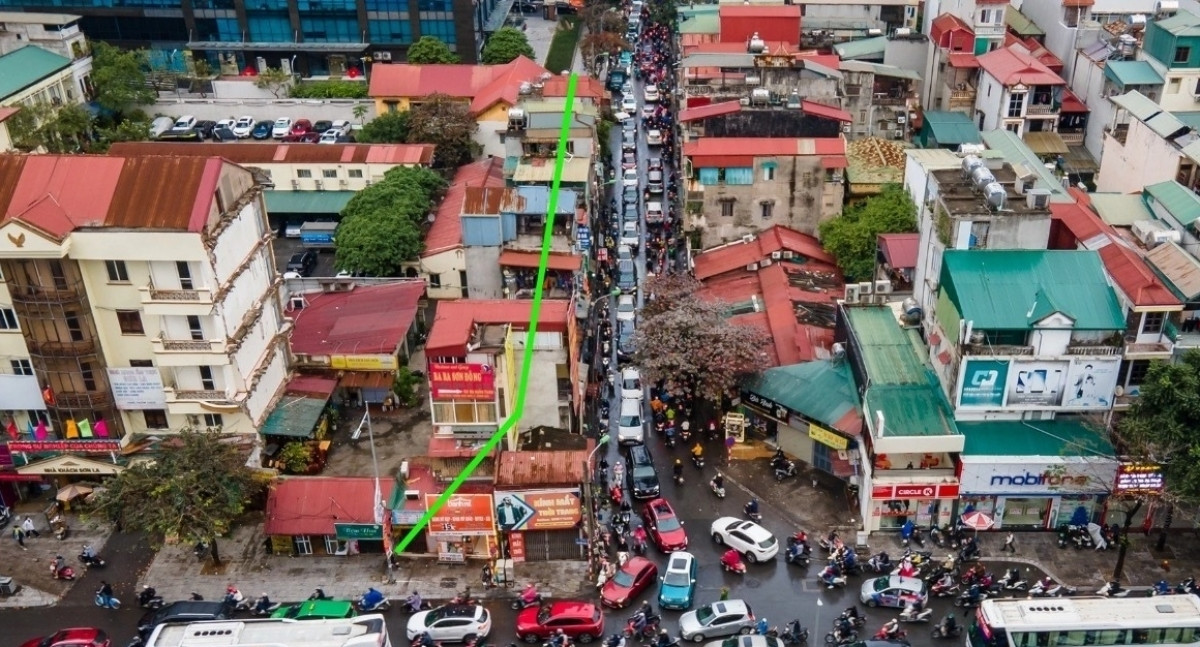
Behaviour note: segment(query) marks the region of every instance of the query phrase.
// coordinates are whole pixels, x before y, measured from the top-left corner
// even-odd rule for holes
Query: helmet
[[[681,464],[681,459],[676,458],[675,463],[677,465]]]
[[[660,634],[663,635],[667,635],[668,633],[667,628],[666,630],[665,628],[660,630]]]
[[[259,597],[266,598],[268,597],[268,594],[265,592],[261,592]]]
[[[561,635],[565,632],[561,628],[557,630],[557,634]]]
[[[148,585],[143,585],[142,589],[145,590],[147,590],[151,588],[150,585],[146,584]]]

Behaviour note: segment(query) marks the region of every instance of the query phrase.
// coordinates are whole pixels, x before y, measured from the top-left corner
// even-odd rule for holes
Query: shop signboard
[[[473,400],[491,400],[495,398],[494,373],[493,367],[485,364],[447,363],[431,362],[429,366],[429,378],[432,398],[436,400],[456,399]]]
[[[342,370],[371,370],[375,371],[394,370],[398,369],[398,361],[396,356],[392,355],[334,355],[330,357],[331,368]]]
[[[963,363],[963,371],[960,380],[959,407],[969,407],[1001,408],[1003,405],[1009,365],[1008,360],[993,360],[969,359]]]
[[[1033,463],[994,463],[964,460],[960,477],[961,491],[965,494],[1041,494],[1046,495],[1082,493],[1106,493],[1114,482],[1117,472],[1117,461],[1094,459],[1087,462]]]
[[[495,507],[495,518],[499,529],[509,531],[560,530],[575,528],[581,519],[580,493],[578,489],[561,489],[557,490],[517,491],[494,492]]]
[[[391,510],[392,526],[414,526],[418,524],[426,512],[423,510]]]
[[[1118,466],[1114,489],[1115,493],[1128,495],[1137,494],[1160,494],[1164,488],[1164,476],[1160,465],[1154,464],[1123,463]]]
[[[900,500],[923,499],[950,499],[957,498],[959,493],[959,483],[940,483],[938,484],[906,484],[872,485],[871,498],[875,500]]]
[[[123,410],[137,410],[166,409],[164,386],[158,369],[154,367],[134,367],[132,368],[110,368],[106,369],[117,408]]]
[[[792,413],[789,408],[770,399],[749,391],[742,391],[742,397],[744,402],[760,412],[772,417],[779,421],[786,423]]]
[[[1075,358],[1071,362],[1066,378],[1065,393],[1062,405],[1064,409],[1108,409],[1112,406],[1119,375],[1120,358]]]
[[[809,427],[809,436],[814,440],[827,446],[837,450],[846,450],[849,445],[848,439],[832,431],[823,428],[810,422]]]
[[[334,523],[335,535],[337,539],[345,541],[352,540],[377,541],[382,540],[383,536],[383,528],[381,524],[365,523]]]
[[[15,440],[7,442],[8,450],[16,452],[23,452],[46,453],[54,452],[71,453],[85,453],[108,454],[114,452],[120,452],[120,440],[65,439],[66,440]]]
[[[1068,370],[1070,365],[1068,361],[1050,360],[1013,360],[1008,373],[1007,394],[1007,406],[1011,408],[1034,408],[1038,409],[1057,408],[1062,404]]]
[[[456,538],[466,536],[485,536],[495,534],[492,494],[453,494],[430,520],[428,527],[431,533],[438,536]],[[426,508],[432,510],[435,506],[436,502],[440,495],[429,493],[426,497]]]

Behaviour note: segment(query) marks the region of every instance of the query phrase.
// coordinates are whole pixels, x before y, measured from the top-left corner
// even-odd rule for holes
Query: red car
[[[288,143],[315,143],[319,141],[321,134],[316,132],[306,132],[297,134],[293,133],[284,136],[281,141]]]
[[[627,561],[604,585],[601,591],[601,601],[604,605],[618,609],[626,607],[646,589],[657,581],[658,569],[656,565],[644,557],[634,556]]]
[[[311,121],[306,119],[298,119],[293,124],[290,131],[290,134],[295,135],[302,135],[311,132],[313,129]]]
[[[22,643],[20,647],[109,647],[110,640],[106,633],[100,629],[88,627],[63,629],[49,636],[34,638]]]
[[[643,519],[651,539],[658,548],[665,553],[686,550],[688,543],[688,539],[682,523],[677,517],[670,505],[665,499],[659,498],[647,503],[643,510]]]
[[[586,644],[603,635],[604,625],[604,615],[600,607],[590,602],[563,600],[548,603],[537,607],[528,607],[519,612],[516,621],[516,633],[518,637],[528,643],[534,644],[547,640],[560,629],[569,637],[581,643]]]

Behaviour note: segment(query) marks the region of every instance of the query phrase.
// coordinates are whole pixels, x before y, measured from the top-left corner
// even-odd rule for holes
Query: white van
[[[163,117],[158,117],[153,120],[149,129],[149,134],[151,138],[157,138],[173,128],[175,121],[169,117],[161,116]]]
[[[644,408],[642,398],[623,398],[621,404],[617,435],[619,444],[642,444],[645,436],[643,418]]]

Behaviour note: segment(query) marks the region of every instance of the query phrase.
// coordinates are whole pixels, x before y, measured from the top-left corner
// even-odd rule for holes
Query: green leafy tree
[[[118,118],[126,112],[138,106],[152,104],[157,98],[157,93],[147,86],[148,56],[145,50],[122,50],[103,42],[92,43],[93,58],[91,77],[95,90],[95,100],[103,108],[115,114]]]
[[[524,32],[514,27],[501,27],[489,37],[482,50],[482,63],[487,64],[502,64],[510,62],[520,56],[524,56],[531,59],[535,57],[535,52],[530,45]]]
[[[423,247],[423,232],[427,217],[443,194],[447,185],[445,179],[432,170],[420,167],[398,167],[388,172],[382,180],[359,192],[350,200],[342,213],[343,217],[336,236],[336,266],[340,269],[375,276],[393,276],[399,271],[400,264],[415,257]]]
[[[436,145],[434,168],[449,171],[471,162],[482,148],[472,139],[478,126],[466,103],[452,98],[444,94],[435,94],[427,96],[424,101],[410,110],[408,143],[427,143]]]
[[[307,472],[312,461],[313,453],[313,449],[308,443],[300,442],[289,442],[282,447],[277,459],[286,472],[293,474],[301,474]]]
[[[42,151],[54,154],[79,152],[88,147],[94,120],[90,112],[85,108],[77,104],[71,104],[60,107],[55,107],[45,103],[41,103],[24,107],[6,122],[16,148],[27,152]]]
[[[421,380],[415,375],[413,371],[406,366],[399,367],[399,369],[394,380],[392,390],[401,406],[410,407],[416,406],[418,399],[417,388]]]
[[[217,432],[184,431],[162,444],[157,460],[133,465],[106,483],[106,489],[98,495],[96,506],[99,513],[126,530],[145,532],[157,544],[170,537],[189,543],[203,541],[210,545],[213,563],[221,563],[216,539],[227,533],[236,519],[244,512],[248,503],[261,489],[261,483],[245,464],[246,458],[236,445],[230,443]]]
[[[361,125],[363,123],[365,115],[368,113],[369,109],[366,105],[360,103],[354,106],[352,111],[355,118],[359,120]]]
[[[847,281],[865,281],[873,278],[878,235],[888,233],[907,233],[917,231],[916,206],[902,185],[890,184],[884,186],[880,194],[846,207],[841,216],[820,224],[820,235],[822,244],[836,259]]]
[[[99,140],[97,147],[106,151],[112,143],[127,141],[145,141],[149,139],[149,130],[151,122],[147,120],[126,119],[111,126],[98,128]]]
[[[405,111],[383,113],[364,125],[355,135],[356,141],[360,143],[403,143],[409,138],[410,124],[409,113]]]
[[[436,37],[427,35],[422,37],[410,46],[407,52],[407,62],[413,64],[456,64],[460,62],[460,58],[452,52],[447,44]]]
[[[255,87],[269,91],[277,99],[287,95],[287,91],[293,80],[292,75],[284,71],[280,68],[267,68],[259,73],[255,80]]]

